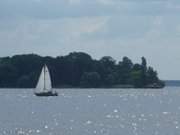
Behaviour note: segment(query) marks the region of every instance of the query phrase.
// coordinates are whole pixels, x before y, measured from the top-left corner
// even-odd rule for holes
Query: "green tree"
[[[15,68],[13,65],[9,64],[1,64],[0,67],[0,86],[3,87],[16,87],[16,81],[18,77],[16,66]]]
[[[65,58],[68,62],[68,67],[66,68],[69,68],[69,73],[68,77],[70,77],[69,80],[70,84],[73,86],[77,86],[81,85],[78,83],[80,83],[81,77],[82,76],[84,72],[90,72],[92,69],[92,65],[93,65],[91,56],[88,55],[88,54],[80,52],[75,52],[71,53]]]
[[[116,84],[116,75],[112,73],[110,75],[109,73],[105,79],[105,83],[104,86],[109,87],[110,87]]]
[[[138,87],[143,87],[143,80],[142,73],[143,75],[142,69],[142,65],[138,64],[134,64],[131,72],[132,84],[135,85],[133,86],[137,88]]]
[[[144,86],[147,85],[147,63],[145,58],[144,57],[140,58],[142,59],[142,65],[141,63],[142,69],[142,82]]]
[[[102,79],[101,82],[102,80],[101,84],[105,86],[110,84],[111,83],[107,80],[112,80],[109,78],[114,78],[113,76],[116,69],[115,70],[116,65],[116,61],[111,57],[109,56],[106,56],[102,57],[99,61],[99,67],[97,71],[100,75]]]
[[[90,87],[94,87],[95,88],[100,86],[100,79],[101,81],[100,75],[96,72],[85,72],[82,76],[81,81],[80,85],[81,83],[81,87],[85,87],[89,88]]]
[[[151,68],[153,67],[149,67],[147,71],[147,80],[148,84],[152,84],[158,82],[159,80],[157,76],[157,72],[153,70],[155,69]]]
[[[119,77],[119,81],[121,81],[118,83],[123,84],[131,84],[132,82],[131,73],[133,66],[133,64],[131,60],[127,57],[123,57],[123,59],[121,63],[120,61],[117,67],[118,67],[117,71],[118,70]]]
[[[53,87],[59,87],[63,86],[78,87],[82,86],[85,87],[110,87],[114,85],[133,85],[136,87],[145,87],[152,84],[156,84],[159,86],[164,86],[164,83],[159,79],[156,71],[151,67],[147,67],[146,59],[143,56],[141,64],[133,64],[131,60],[127,57],[123,57],[122,61],[117,64],[113,58],[109,56],[105,56],[98,60],[92,59],[90,55],[82,52],[73,52],[65,56],[59,56],[55,58],[49,56],[43,57],[35,54],[17,55],[10,57],[6,57],[0,58],[0,87],[35,87],[40,73],[43,65],[46,64],[49,68],[51,75]]]
[[[142,88],[144,86],[142,80],[142,71],[141,70],[137,70],[135,71],[134,71],[130,74],[132,74],[133,86],[137,88]]]
[[[17,81],[17,87],[22,88],[28,88],[33,87],[31,85],[29,76],[25,75],[23,76],[21,76]]]

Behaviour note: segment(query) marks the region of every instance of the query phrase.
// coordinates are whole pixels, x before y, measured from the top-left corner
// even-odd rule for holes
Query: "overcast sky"
[[[140,62],[140,58],[143,56],[147,57],[148,64],[154,67],[158,72],[161,79],[180,79],[180,0],[0,0],[0,56],[11,56],[15,54],[32,53],[36,53],[42,55],[47,55],[54,56],[65,55],[73,51],[83,51],[89,53],[92,57],[97,59],[109,55],[119,60],[124,56],[128,56],[135,62]]]

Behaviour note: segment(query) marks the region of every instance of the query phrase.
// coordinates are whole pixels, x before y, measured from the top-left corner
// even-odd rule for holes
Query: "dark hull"
[[[48,92],[35,93],[36,96],[46,97],[51,96],[58,96],[58,93],[56,92],[50,92],[52,91]]]

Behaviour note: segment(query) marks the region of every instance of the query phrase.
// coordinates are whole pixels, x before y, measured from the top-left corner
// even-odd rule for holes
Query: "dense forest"
[[[156,71],[152,67],[148,67],[146,60],[143,56],[141,64],[135,63],[135,64],[127,57],[123,57],[122,61],[116,62],[113,58],[109,56],[105,56],[98,60],[94,59],[89,55],[85,53],[81,52],[73,52],[65,56],[51,57],[48,56],[44,57],[35,54],[17,55],[10,57],[4,57],[0,58],[0,87],[23,88],[31,88],[35,87],[43,65],[46,64],[50,70],[52,81],[53,87],[84,87],[88,88],[109,87],[124,87],[147,88],[159,88],[164,86],[164,82],[159,79]]]

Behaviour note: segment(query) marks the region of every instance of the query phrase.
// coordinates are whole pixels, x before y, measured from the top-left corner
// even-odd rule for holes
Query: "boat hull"
[[[44,97],[53,96],[58,96],[58,93],[56,92],[50,92],[52,91],[48,92],[35,93],[36,96]]]

